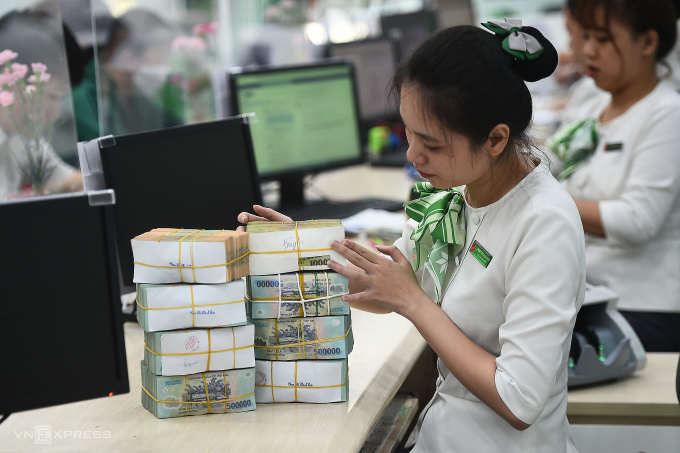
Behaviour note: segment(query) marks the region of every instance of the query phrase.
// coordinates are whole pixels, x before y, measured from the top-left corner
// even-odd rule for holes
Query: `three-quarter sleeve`
[[[577,312],[581,304],[585,269],[582,226],[579,221],[563,210],[552,206],[531,209],[509,234],[507,240],[517,248],[507,257],[505,286],[507,295],[503,303],[504,322],[499,329],[500,354],[496,360],[497,367],[495,381],[499,395],[515,416],[529,425],[535,422],[544,409],[555,386],[559,368],[565,366],[564,355],[569,349],[569,340]]]
[[[636,142],[633,157],[623,191],[617,199],[599,201],[600,215],[607,242],[611,245],[641,245],[655,237],[666,221],[680,191],[680,109],[675,105],[668,105],[654,110],[640,126],[640,135]]]

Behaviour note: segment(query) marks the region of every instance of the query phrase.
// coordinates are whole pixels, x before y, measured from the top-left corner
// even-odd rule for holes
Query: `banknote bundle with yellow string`
[[[160,419],[192,415],[239,412],[255,409],[254,386],[255,379],[254,338],[254,325],[248,321],[246,313],[244,276],[248,273],[248,234],[243,232],[212,230],[156,229],[132,239],[137,287],[137,318],[144,331],[144,359],[141,363],[142,391],[142,405]]]
[[[349,293],[348,278],[329,270],[328,263],[331,259],[345,265],[346,260],[331,248],[332,240],[344,240],[344,229],[339,220],[313,220],[301,222],[252,222],[248,224],[250,259],[250,274],[247,278],[246,297],[255,332],[255,365],[256,369],[255,400],[261,403],[304,402],[321,403],[347,401],[348,389],[347,358],[353,347],[353,337],[349,305],[342,301],[342,296]]]

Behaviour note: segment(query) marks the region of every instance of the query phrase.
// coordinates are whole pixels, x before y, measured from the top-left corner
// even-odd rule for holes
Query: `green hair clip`
[[[482,24],[483,26],[499,36],[504,37],[502,44],[502,48],[511,55],[522,60],[532,60],[540,56],[544,49],[543,45],[533,36],[527,33],[521,31],[522,25],[522,21],[518,19],[505,18],[504,22],[498,21],[489,21]]]

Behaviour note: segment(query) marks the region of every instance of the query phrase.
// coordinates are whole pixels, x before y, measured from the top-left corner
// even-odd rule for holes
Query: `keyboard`
[[[376,198],[367,198],[346,202],[313,202],[300,206],[284,207],[280,208],[281,212],[295,220],[328,219],[344,219],[360,212],[366,209],[379,209],[389,211],[399,211],[403,209],[404,202],[395,200]]]

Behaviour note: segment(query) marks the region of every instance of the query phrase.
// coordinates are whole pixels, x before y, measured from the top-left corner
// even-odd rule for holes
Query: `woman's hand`
[[[254,205],[253,208],[257,215],[246,212],[241,212],[238,216],[238,221],[246,225],[251,221],[268,221],[291,222],[291,218],[272,209],[258,205]],[[246,231],[246,226],[239,226],[236,231]]]
[[[360,268],[361,270],[343,266],[332,260],[328,263],[330,268],[356,282],[365,289],[357,293],[343,296],[343,300],[355,305],[366,305],[376,304],[385,309],[396,312],[409,319],[410,313],[415,310],[422,301],[431,301],[419,285],[410,263],[395,246],[376,246],[381,253],[391,256],[392,260],[371,251],[349,240],[345,240],[341,243],[335,240],[331,247],[343,256],[352,264]]]

